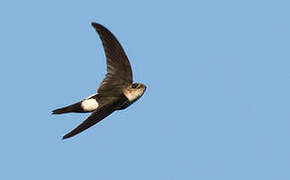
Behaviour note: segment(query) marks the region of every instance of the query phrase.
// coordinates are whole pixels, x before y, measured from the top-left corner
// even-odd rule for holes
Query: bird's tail
[[[68,113],[72,112],[83,113],[84,111],[81,106],[81,102],[79,102],[62,108],[56,109],[52,111],[52,114],[59,114]]]

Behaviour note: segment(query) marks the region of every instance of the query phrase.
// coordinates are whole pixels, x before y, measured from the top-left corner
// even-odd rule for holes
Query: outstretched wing
[[[120,100],[115,99],[113,100],[112,98],[112,101],[103,106],[100,107],[96,110],[84,121],[78,126],[70,132],[66,134],[63,138],[64,139],[71,137],[85,130],[99,122],[116,110],[116,106],[118,105],[119,101]]]
[[[92,25],[95,29],[99,35],[103,45],[106,57],[107,67],[107,73],[98,90],[98,93],[103,94],[107,94],[113,91],[117,91],[122,89],[122,87],[126,86],[132,83],[133,79],[132,74],[130,63],[121,45],[113,34],[106,28],[103,25],[96,23],[93,22]]]

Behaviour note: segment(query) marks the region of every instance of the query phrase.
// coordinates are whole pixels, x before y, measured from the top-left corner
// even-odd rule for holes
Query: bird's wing
[[[96,110],[84,121],[78,126],[70,132],[63,136],[63,139],[65,139],[73,136],[85,130],[99,122],[116,110],[116,108],[118,105],[119,101],[116,99],[112,100],[110,101],[112,102],[107,103]]]
[[[130,63],[121,45],[113,34],[106,28],[103,25],[93,22],[92,25],[95,29],[99,35],[103,45],[106,57],[107,67],[107,73],[98,90],[98,93],[103,94],[107,94],[111,91],[117,90],[121,90],[122,88],[123,87],[128,85],[132,83],[133,79],[132,74]]]

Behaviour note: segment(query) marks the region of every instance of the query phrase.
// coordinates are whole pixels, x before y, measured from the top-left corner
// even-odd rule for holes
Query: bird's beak
[[[144,90],[144,91],[148,88],[144,85],[143,84]]]

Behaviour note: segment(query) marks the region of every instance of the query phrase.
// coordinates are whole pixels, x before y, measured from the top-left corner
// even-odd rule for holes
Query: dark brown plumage
[[[107,73],[105,78],[101,84],[98,90],[98,93],[104,94],[108,94],[113,90],[119,90],[123,87],[127,86],[133,82],[133,77],[131,68],[130,63],[125,52],[124,51],[122,47],[114,35],[106,28],[100,24],[92,22],[92,26],[94,27],[96,31],[99,35],[103,45],[106,57],[107,67]]]
[[[142,96],[145,91],[146,86],[140,83],[133,83],[133,78],[130,63],[122,47],[114,35],[106,28],[100,24],[92,22],[92,25],[96,31],[99,35],[103,45],[106,57],[107,67],[107,73],[104,79],[98,88],[97,93],[79,102],[59,109],[53,110],[53,114],[59,114],[73,112],[83,113],[88,112],[93,112],[90,116],[78,126],[70,132],[66,134],[63,138],[64,139],[71,137],[85,130],[99,122],[106,117],[116,110],[124,109],[130,105]]]

